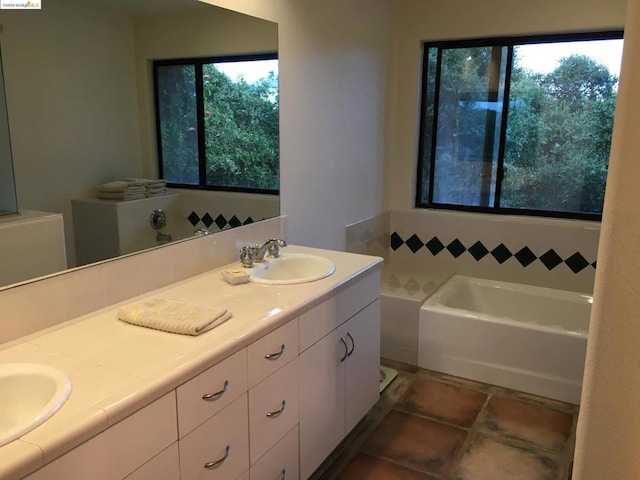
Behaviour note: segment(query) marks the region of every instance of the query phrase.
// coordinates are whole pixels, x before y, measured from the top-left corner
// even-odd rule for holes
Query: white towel
[[[198,335],[214,328],[231,318],[232,314],[226,309],[207,307],[208,306],[190,304],[177,300],[161,298],[153,298],[151,299],[121,307],[118,312],[118,318],[127,323],[168,332],[189,335]]]
[[[162,187],[166,186],[166,181],[162,179],[151,179],[135,177],[126,177],[121,180],[128,182],[134,182],[137,184],[142,184],[148,188],[157,187]]]
[[[144,199],[147,195],[143,192],[131,192],[127,191],[123,192],[103,192],[99,191],[96,195],[98,199],[115,200],[122,200],[124,201],[140,199]]]
[[[143,192],[145,191],[145,184],[141,183],[124,181],[112,181],[97,186],[96,189],[99,192]]]

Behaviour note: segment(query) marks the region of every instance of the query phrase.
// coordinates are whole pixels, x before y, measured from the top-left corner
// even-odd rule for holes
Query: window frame
[[[182,58],[153,60],[152,64],[154,92],[154,103],[156,131],[156,148],[159,172],[159,177],[163,177],[162,141],[159,105],[158,71],[160,67],[184,65],[193,65],[195,70],[195,83],[198,148],[198,184],[187,184],[167,182],[167,187],[185,189],[261,194],[272,195],[279,195],[281,189],[267,189],[211,185],[207,185],[206,180],[205,116],[203,86],[203,65],[213,63],[268,60],[278,60],[278,52],[257,53],[217,56]]]
[[[506,215],[513,215],[600,221],[603,214],[512,208],[500,207],[500,199],[504,172],[503,167],[507,128],[513,56],[513,48],[517,45],[526,45],[548,43],[623,39],[623,29],[614,30],[519,36],[491,37],[455,40],[427,41],[422,42],[422,67],[421,76],[419,130],[415,201],[415,208],[449,210]],[[434,167],[436,158],[437,132],[438,123],[437,119],[440,81],[439,71],[441,67],[442,49],[451,48],[492,47],[501,46],[508,48],[504,100],[500,130],[494,201],[494,207],[433,203],[434,185]],[[428,179],[423,178],[425,159],[424,120],[427,107],[426,87],[428,83],[428,53],[430,48],[437,48],[438,59],[435,84],[433,121],[431,127],[432,139],[429,154],[430,169]],[[422,202],[422,190],[426,180],[429,184],[427,203]]]

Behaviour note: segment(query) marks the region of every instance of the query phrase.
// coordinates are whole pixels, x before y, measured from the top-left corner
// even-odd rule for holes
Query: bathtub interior
[[[429,298],[425,301],[424,305],[459,310],[494,319],[509,319],[578,334],[586,334],[588,329],[592,300],[590,295],[541,287],[474,278],[459,275],[455,275],[446,282]]]

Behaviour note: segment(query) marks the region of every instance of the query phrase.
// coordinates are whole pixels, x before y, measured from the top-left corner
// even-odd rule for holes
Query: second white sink
[[[250,276],[250,281],[257,283],[272,284],[295,284],[315,281],[326,277],[332,274],[335,270],[335,266],[332,261],[324,257],[310,254],[288,253],[282,253],[279,258],[271,259],[266,258],[263,262],[255,265]]]
[[[59,410],[68,398],[71,392],[71,383],[69,378],[61,371],[45,365],[25,363],[0,363],[0,447],[22,436],[43,423]]]

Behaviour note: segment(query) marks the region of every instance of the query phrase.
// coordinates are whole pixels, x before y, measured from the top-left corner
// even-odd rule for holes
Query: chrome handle
[[[219,391],[214,393],[210,393],[202,395],[202,399],[206,401],[213,401],[217,400],[228,390],[230,385],[228,380],[225,380],[224,384],[223,389]]]
[[[285,351],[285,344],[282,344],[281,347],[280,351],[276,353],[266,354],[265,353],[265,358],[269,360],[276,360],[280,358],[283,354]]]
[[[355,349],[355,341],[351,334],[349,333],[347,333],[348,338],[351,339],[352,344],[352,348],[351,349],[347,354],[347,356],[351,356],[353,353]]]
[[[345,354],[344,355],[340,360],[341,363],[345,361],[348,356],[348,347],[344,339],[341,336],[340,341],[344,346],[345,350]]]
[[[272,412],[268,412],[266,415],[266,417],[271,418],[276,418],[281,415],[284,411],[286,407],[286,402],[284,399],[281,404],[281,408],[279,410]]]
[[[286,480],[287,476],[287,474],[286,469],[283,469],[281,475],[281,480]]]
[[[230,445],[227,445],[226,448],[224,456],[218,460],[217,460],[213,462],[208,462],[204,464],[204,468],[209,469],[215,469],[221,466],[226,460],[230,455]]]

